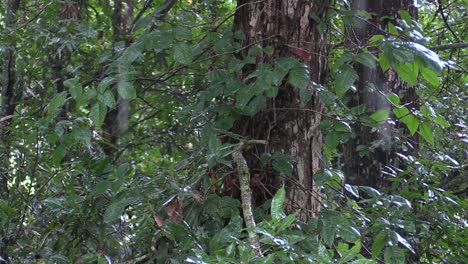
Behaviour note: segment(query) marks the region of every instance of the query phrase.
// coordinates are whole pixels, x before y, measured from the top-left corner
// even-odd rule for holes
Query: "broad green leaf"
[[[98,86],[98,90],[100,93],[104,93],[107,89],[115,80],[115,78],[113,77],[106,77],[100,81]]]
[[[398,30],[393,23],[389,22],[387,26],[388,26],[388,30],[390,34],[397,36],[399,35]]]
[[[439,87],[440,83],[439,77],[438,77],[437,73],[425,67],[421,67],[421,73],[422,77],[432,86],[435,87]]]
[[[354,59],[355,61],[360,63],[366,66],[371,69],[375,69],[376,67],[376,61],[373,55],[368,52],[360,52]]]
[[[49,104],[47,110],[48,110],[48,114],[56,114],[57,111],[65,104],[66,98],[67,93],[65,91],[57,94],[56,94]]]
[[[125,81],[119,81],[117,85],[117,90],[120,96],[124,99],[130,100],[136,98],[136,91],[134,87],[131,82]]]
[[[113,94],[109,89],[102,94],[98,94],[97,97],[99,101],[105,105],[110,108],[114,108],[116,106],[116,102],[115,98]]]
[[[107,112],[107,108],[104,104],[100,103],[95,103],[91,109],[89,115],[90,119],[92,120],[93,124],[96,128],[101,128],[104,122]]]
[[[392,92],[390,92],[387,96],[387,97],[393,105],[397,106],[401,106],[400,105],[401,102],[399,96],[396,94]]]
[[[379,55],[378,61],[383,72],[385,72],[389,69],[391,65],[389,57],[387,56],[385,52],[381,52]]]
[[[285,218],[283,220],[279,226],[277,228],[277,232],[280,232],[288,228],[289,228],[296,218],[297,214],[300,212],[299,210],[294,213],[289,215]]]
[[[375,44],[379,42],[386,37],[383,35],[380,34],[372,36],[369,40],[369,43],[371,43]]]
[[[247,105],[252,98],[259,93],[258,88],[254,85],[242,85],[236,94],[236,107],[241,110],[243,110]]]
[[[264,96],[260,95],[261,96],[257,96],[251,100],[243,110],[244,113],[250,116],[253,116],[258,113],[265,107],[266,103],[266,99]]]
[[[229,130],[233,125],[234,121],[235,121],[233,117],[229,116],[227,116],[219,119],[214,123],[213,127],[214,127],[221,130]]]
[[[400,119],[408,115],[409,113],[410,115],[409,109],[406,107],[398,107],[393,109],[393,113],[394,113],[396,117]]]
[[[419,125],[419,132],[424,139],[433,146],[434,146],[435,142],[433,134],[433,130],[429,123],[425,122]]]
[[[104,180],[96,184],[93,188],[90,193],[91,195],[96,196],[102,194],[107,191],[110,187],[111,183],[109,180]]]
[[[372,247],[372,255],[373,259],[377,259],[381,253],[386,244],[387,244],[388,236],[387,232],[383,231],[381,231],[374,237]]]
[[[358,76],[356,72],[350,65],[346,64],[345,64],[340,67],[336,73],[334,83],[335,87],[336,95],[341,98],[348,90],[354,83],[358,78]]]
[[[349,243],[354,243],[360,239],[361,235],[359,231],[355,228],[351,226],[345,226],[340,228],[339,227],[338,235],[345,241]]]
[[[283,185],[276,193],[273,198],[271,202],[271,215],[273,220],[277,222],[278,222],[285,217],[283,210],[283,206],[285,201],[285,190]]]
[[[173,52],[173,56],[175,61],[181,64],[188,65],[192,63],[193,57],[193,52],[191,47],[186,44],[182,43],[175,46]]]
[[[81,97],[83,92],[82,85],[80,84],[78,79],[74,78],[75,79],[69,79],[63,82],[64,86],[68,88],[71,96],[72,96],[72,98],[78,101],[79,101]]]
[[[446,128],[450,127],[450,123],[443,118],[442,116],[437,114],[437,115],[434,120],[435,122],[445,128]]]
[[[373,120],[379,123],[381,123],[387,120],[389,116],[389,111],[385,109],[381,109],[379,110],[378,110],[369,117],[373,119]]]
[[[338,146],[340,142],[339,135],[335,132],[331,132],[330,134],[329,132],[325,138],[324,142],[327,148],[327,149],[332,150],[336,148]]]
[[[139,194],[135,192],[131,191],[127,191],[124,193],[120,193],[114,198],[106,209],[104,215],[104,221],[107,223],[115,221],[119,219],[120,217],[124,212],[126,207],[135,203],[138,202],[138,198]]]
[[[333,127],[335,131],[340,132],[350,133],[352,132],[352,128],[351,127],[347,122],[338,120],[340,121],[333,122]]]
[[[88,146],[90,145],[91,137],[91,133],[89,129],[84,127],[82,127],[75,129],[73,132],[74,139],[81,142],[82,143],[86,146]]]
[[[308,86],[310,81],[308,74],[304,67],[303,66],[301,67],[297,67],[293,68],[289,71],[288,78],[289,83],[293,86],[299,89],[307,89]]]
[[[416,132],[419,126],[419,121],[414,115],[410,114],[408,114],[400,119],[400,121],[407,125],[408,128],[412,136],[413,135],[416,133]]]
[[[64,158],[67,152],[65,145],[61,144],[56,148],[52,154],[52,161],[55,167],[60,167],[62,159]]]
[[[400,78],[404,80],[406,82],[411,86],[417,85],[418,81],[419,67],[417,63],[413,62],[415,63],[405,63],[396,65],[395,68]]]
[[[399,247],[393,246],[391,247],[387,247],[385,251],[384,256],[385,263],[400,264],[404,264],[405,262],[405,256],[403,252]]]
[[[335,239],[337,228],[336,226],[330,225],[324,225],[321,230],[320,235],[323,240],[327,246],[331,247],[332,246]]]

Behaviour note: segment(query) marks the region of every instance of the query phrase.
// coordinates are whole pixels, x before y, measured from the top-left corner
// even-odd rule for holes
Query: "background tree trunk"
[[[394,174],[395,168],[400,168],[401,166],[396,153],[402,149],[398,146],[394,146],[391,142],[399,142],[392,139],[400,125],[387,121],[374,132],[370,127],[357,123],[354,127],[357,138],[346,144],[344,148],[345,166],[344,170],[347,177],[347,182],[356,185],[366,185],[376,187],[381,187],[387,185],[387,174]],[[410,109],[418,107],[418,99],[414,89],[399,78],[394,70],[390,69],[383,73],[380,67],[373,69],[357,63],[354,67],[359,76],[357,94],[351,101],[350,106],[364,105],[367,113],[371,114],[380,109],[386,109],[391,113],[390,105],[385,95],[391,92],[399,94],[402,102]],[[387,35],[386,25],[390,22],[398,26],[399,10],[407,10],[412,17],[417,17],[417,10],[412,0],[353,0],[352,9],[356,11],[360,10],[365,11],[373,15],[371,19],[358,18],[358,25],[347,29],[346,36],[346,44],[357,49],[365,47],[372,36],[378,34]],[[406,133],[408,137],[406,150],[411,153],[418,145],[417,136],[411,137]],[[355,149],[360,145],[365,145],[371,149],[366,156],[360,156]],[[370,51],[376,53],[376,49]]]
[[[306,107],[300,105],[299,91],[284,81],[276,97],[267,99],[267,105],[261,112],[252,117],[242,117],[235,123],[233,131],[243,136],[254,139],[265,140],[269,143],[265,146],[258,146],[254,149],[243,151],[251,171],[254,204],[259,205],[269,198],[284,183],[287,192],[286,205],[286,211],[290,213],[300,209],[299,219],[305,220],[316,215],[320,207],[320,188],[314,185],[313,176],[319,169],[319,159],[321,155],[322,143],[322,136],[316,129],[321,119],[321,112],[323,107],[315,92]],[[328,5],[328,1],[316,1],[294,0],[281,1],[273,0],[260,1],[250,0],[239,0],[233,29],[241,31],[247,36],[242,45],[245,49],[238,55],[241,59],[247,56],[248,48],[257,47],[264,48],[270,45],[275,50],[273,55],[260,54],[256,56],[258,64],[272,62],[274,58],[297,56],[309,68],[311,80],[317,83],[323,82],[327,66],[326,60],[327,56],[326,40],[324,32],[320,32],[317,23],[310,20],[310,13],[320,18],[324,18]],[[275,153],[276,151],[292,156],[292,176],[287,176],[261,166],[259,158],[263,153]],[[253,65],[248,65],[243,68],[241,79],[255,70]]]

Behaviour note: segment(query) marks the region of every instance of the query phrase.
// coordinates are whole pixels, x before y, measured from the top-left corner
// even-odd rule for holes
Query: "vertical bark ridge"
[[[310,101],[305,107],[300,104],[299,91],[284,81],[276,97],[267,99],[267,105],[264,110],[252,117],[240,117],[233,128],[234,132],[249,138],[268,141],[267,146],[258,146],[250,151],[244,152],[253,178],[252,182],[254,204],[259,205],[269,198],[283,183],[286,187],[287,195],[285,208],[287,212],[293,212],[300,209],[299,219],[304,220],[315,216],[320,207],[320,190],[313,182],[313,175],[319,170],[319,158],[321,153],[322,141],[321,135],[316,129],[321,119],[322,104],[315,93]],[[309,17],[311,12],[323,19],[329,1],[316,1],[294,0],[283,1],[271,0],[261,1],[239,0],[233,28],[242,32],[247,36],[241,45],[245,47],[272,47],[276,50],[272,56],[257,55],[257,64],[272,62],[276,58],[293,56],[292,49],[306,51],[311,56],[300,58],[309,70],[311,80],[317,83],[324,82],[323,73],[326,69],[326,38]],[[292,176],[283,175],[272,170],[261,166],[258,158],[264,153],[274,153],[277,152],[287,154],[292,157],[293,169]],[[246,65],[239,77],[241,79],[256,69],[254,65]],[[247,56],[248,48],[236,56],[243,58]],[[262,184],[254,184],[260,180]]]

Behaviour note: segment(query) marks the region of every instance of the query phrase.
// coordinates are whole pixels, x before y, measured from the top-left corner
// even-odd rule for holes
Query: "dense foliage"
[[[242,47],[244,34],[231,28],[237,4],[233,1],[194,0],[140,1],[30,1],[4,0],[0,9],[1,98],[0,121],[0,263],[250,263],[464,263],[468,257],[467,206],[468,125],[466,120],[468,65],[465,54],[468,40],[466,24],[468,2],[464,0],[425,1],[420,3],[417,20],[402,10],[399,27],[389,23],[386,32],[372,36],[369,44],[356,48],[346,44],[346,28],[360,20],[372,18],[372,12],[352,11],[348,1],[336,1],[330,6],[326,21],[309,14],[320,29],[327,34],[330,47],[328,82],[319,84],[310,82],[300,54],[258,65],[255,72],[242,81],[237,76],[244,66],[255,64],[257,54],[274,54],[272,47]],[[237,171],[230,157],[234,150],[248,140],[230,131],[240,116],[253,116],[264,109],[267,98],[274,97],[285,80],[298,90],[305,105],[315,89],[325,105],[319,130],[325,135],[321,170],[313,179],[321,186],[322,208],[317,217],[306,222],[295,220],[296,213],[284,214],[285,188],[264,189],[266,201],[253,209],[257,226],[249,231],[258,235],[262,255],[249,242],[239,199],[226,194],[226,179]],[[405,149],[411,136],[419,135],[417,151],[398,153],[406,169],[388,168],[386,186],[359,186],[349,183],[343,171],[344,145],[355,138],[354,125],[361,124],[377,129],[384,122],[401,123],[399,134],[392,137],[389,144]],[[396,72],[405,84],[416,88],[420,109],[407,108],[399,93],[386,93],[391,110],[381,109],[369,114],[359,107],[348,106],[358,79],[355,63]],[[278,152],[258,157],[267,166],[288,176],[295,158]],[[373,157],[378,141],[359,145],[360,155]],[[247,56],[241,59],[236,54],[245,48]]]

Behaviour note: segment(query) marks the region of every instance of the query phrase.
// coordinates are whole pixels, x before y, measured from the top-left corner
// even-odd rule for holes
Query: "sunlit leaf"
[[[273,220],[278,222],[285,217],[283,210],[283,206],[285,201],[285,190],[283,185],[276,193],[272,200],[271,205],[271,215]]]
[[[387,120],[389,116],[389,111],[385,109],[380,109],[373,113],[370,117],[371,118],[375,121],[379,123],[381,123]]]
[[[433,146],[435,143],[432,127],[427,122],[423,122],[425,123],[420,124],[419,128],[419,132],[424,139]]]
[[[406,124],[412,136],[413,135],[416,133],[416,132],[419,126],[419,122],[418,118],[411,114],[410,114],[403,116],[400,120],[405,124]]]

